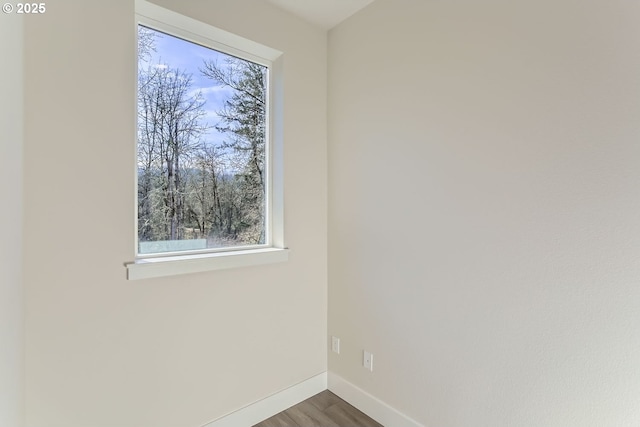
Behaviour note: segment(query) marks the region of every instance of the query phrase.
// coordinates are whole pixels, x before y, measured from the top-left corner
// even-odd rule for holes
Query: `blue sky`
[[[165,65],[173,69],[177,68],[191,75],[193,88],[193,93],[200,91],[206,102],[204,108],[206,112],[205,120],[209,129],[208,134],[204,136],[204,141],[217,144],[223,142],[224,136],[218,133],[214,127],[218,123],[219,119],[216,112],[222,108],[225,99],[229,98],[233,92],[230,88],[221,86],[213,80],[202,76],[199,69],[203,64],[203,59],[217,61],[219,65],[224,65],[224,59],[227,55],[216,51],[166,34],[151,30],[156,34],[155,41],[156,52],[151,52],[150,58],[146,61],[141,61],[139,67],[145,68],[149,65]]]

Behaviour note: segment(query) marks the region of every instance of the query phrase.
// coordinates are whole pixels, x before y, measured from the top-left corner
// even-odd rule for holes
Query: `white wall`
[[[22,209],[23,115],[23,25],[21,16],[3,14],[0,18],[0,56],[2,65],[0,71],[0,157],[2,164],[0,171],[0,222],[2,229],[0,242],[0,426],[21,427],[23,418],[23,334],[22,247]]]
[[[284,52],[285,94],[285,233],[291,251],[288,263],[133,282],[126,281],[124,263],[133,260],[135,72],[134,1],[58,1],[43,16],[26,19],[25,64],[26,101],[25,182],[26,389],[27,423],[28,427],[155,427],[198,426],[326,370],[327,267],[326,262],[326,34],[260,1],[243,0],[185,1],[157,2]]]
[[[451,1],[379,0],[329,33],[329,333],[342,338],[341,355],[329,354],[329,369],[425,425],[441,427],[496,426],[542,427],[633,426],[640,425],[640,333],[640,167],[640,3],[621,0]],[[360,367],[363,347],[373,352],[375,370],[372,374]]]

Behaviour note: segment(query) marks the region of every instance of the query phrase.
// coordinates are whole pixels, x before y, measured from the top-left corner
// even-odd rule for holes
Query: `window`
[[[280,135],[274,134],[274,121],[282,120],[273,109],[275,91],[273,85],[279,52],[146,2],[137,2],[138,64],[137,116],[137,151],[136,262],[127,265],[129,278],[143,278],[286,260],[282,232],[282,183],[278,171],[281,167]]]

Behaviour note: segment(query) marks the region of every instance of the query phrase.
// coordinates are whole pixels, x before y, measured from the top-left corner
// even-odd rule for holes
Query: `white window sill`
[[[125,264],[127,271],[127,280],[134,280],[170,276],[218,270],[274,263],[287,261],[289,250],[285,248],[263,248],[258,249],[191,255],[186,255],[139,259],[132,263]]]

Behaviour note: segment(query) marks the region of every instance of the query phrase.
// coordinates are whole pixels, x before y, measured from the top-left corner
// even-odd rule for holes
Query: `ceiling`
[[[359,10],[360,10],[375,0],[268,0],[268,1],[285,10],[324,29],[330,29]]]

